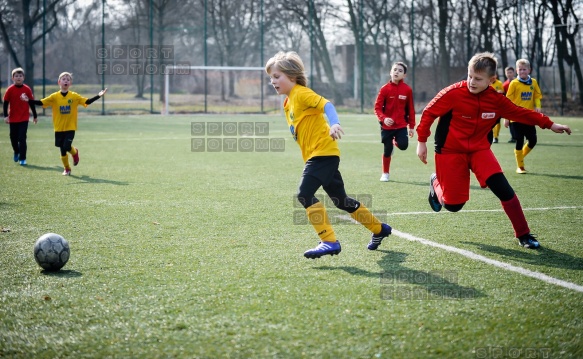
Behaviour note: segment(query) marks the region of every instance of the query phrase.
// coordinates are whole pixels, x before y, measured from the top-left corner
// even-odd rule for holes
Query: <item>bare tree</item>
[[[555,42],[557,50],[557,58],[559,69],[561,92],[561,107],[562,109],[567,101],[567,94],[565,72],[564,63],[574,67],[579,87],[579,103],[583,105],[583,76],[581,72],[581,65],[578,57],[576,43],[576,35],[579,29],[579,20],[574,10],[573,4],[573,0],[550,0],[550,6],[553,16],[555,31]]]
[[[6,0],[0,1],[0,33],[5,47],[17,67],[24,67],[26,75],[26,84],[34,90],[34,64],[33,60],[34,50],[34,45],[57,26],[58,22],[58,13],[64,8],[70,4],[70,0],[47,0],[47,6],[43,9],[40,1],[24,0],[17,2]],[[21,46],[24,53],[24,57],[22,60],[18,55]],[[48,22],[43,33],[42,24],[43,19]],[[21,22],[17,23],[10,21],[17,18],[21,18]],[[20,4],[20,9],[16,6]]]

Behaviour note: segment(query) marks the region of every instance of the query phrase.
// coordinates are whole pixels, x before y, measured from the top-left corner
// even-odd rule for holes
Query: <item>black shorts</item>
[[[55,146],[63,149],[67,151],[71,150],[73,140],[75,135],[75,131],[62,131],[60,132],[55,132]]]

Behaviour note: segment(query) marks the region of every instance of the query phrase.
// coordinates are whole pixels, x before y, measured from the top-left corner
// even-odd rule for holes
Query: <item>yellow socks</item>
[[[524,168],[524,157],[523,150],[516,150],[516,149],[514,150],[517,166],[519,168]]]
[[[71,151],[68,152],[71,153],[72,156],[75,156],[77,153],[77,149],[75,147],[71,147]]]
[[[61,156],[61,160],[63,164],[65,169],[69,169],[70,171],[69,158],[68,160],[68,155],[64,155],[66,156]]]
[[[359,208],[354,212],[350,214],[352,218],[360,223],[364,226],[370,231],[374,234],[379,234],[382,230],[382,223],[361,203]]]
[[[525,144],[522,149],[523,158],[525,157],[531,152],[532,148],[531,148],[526,144]]]
[[[316,231],[322,242],[336,242],[336,239],[334,231],[331,225],[325,208],[321,202],[317,202],[311,206],[306,209],[307,215],[310,222]]]

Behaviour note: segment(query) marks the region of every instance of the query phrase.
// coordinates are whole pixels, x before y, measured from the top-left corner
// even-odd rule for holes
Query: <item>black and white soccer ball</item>
[[[66,264],[70,256],[70,249],[68,241],[60,235],[53,233],[46,233],[37,240],[34,246],[34,256],[37,263],[44,269],[48,271],[58,271]]]

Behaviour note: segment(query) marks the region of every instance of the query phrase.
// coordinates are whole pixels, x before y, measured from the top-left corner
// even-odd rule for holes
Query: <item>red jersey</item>
[[[512,80],[507,79],[503,84],[504,93],[505,95],[508,91],[508,90],[510,83]]]
[[[436,118],[440,118],[435,131],[435,153],[469,153],[489,149],[488,134],[496,124],[500,117],[530,125],[537,125],[544,129],[550,128],[554,123],[547,116],[515,105],[510,100],[490,86],[479,94],[472,94],[467,87],[467,81],[461,81],[441,90],[423,110],[417,132],[419,142],[426,142],[431,133],[431,126]]]
[[[401,81],[397,85],[391,81],[381,87],[377,96],[374,110],[382,129],[389,130],[393,130],[408,127],[412,130],[415,126],[415,113],[412,90],[407,84]],[[394,120],[394,124],[389,127],[384,124],[384,118],[390,118]]]
[[[27,95],[29,99],[34,99],[32,94],[32,90],[27,85],[17,86],[13,84],[7,88],[4,97],[4,102],[9,104],[9,109],[8,114],[5,113],[9,119],[9,123],[28,122],[30,117],[29,112],[29,103],[26,101],[22,101],[20,97],[23,93]],[[5,109],[7,106],[5,104]]]

